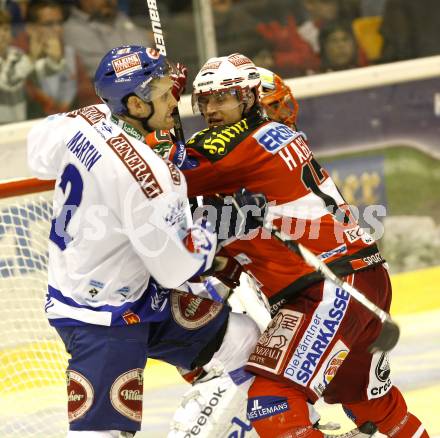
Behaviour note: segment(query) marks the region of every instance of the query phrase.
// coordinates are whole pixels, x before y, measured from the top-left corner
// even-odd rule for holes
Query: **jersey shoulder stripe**
[[[170,290],[161,287],[151,279],[146,290],[142,292],[140,296],[133,301],[127,301],[120,305],[108,305],[95,306],[77,303],[73,298],[64,295],[60,290],[48,285],[48,293],[46,299],[45,310],[51,325],[56,326],[82,325],[91,324],[110,326],[119,325],[128,325],[134,323],[154,321],[159,321],[168,317],[169,301]]]

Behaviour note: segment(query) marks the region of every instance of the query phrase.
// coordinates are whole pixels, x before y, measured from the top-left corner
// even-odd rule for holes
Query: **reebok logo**
[[[194,425],[188,433],[186,433],[184,438],[190,438],[194,436],[198,436],[202,431],[202,427],[208,423],[208,419],[213,412],[215,408],[219,403],[222,396],[226,393],[226,389],[222,389],[221,387],[218,387],[216,392],[213,393],[209,401],[201,411],[201,415],[195,420],[196,425]]]

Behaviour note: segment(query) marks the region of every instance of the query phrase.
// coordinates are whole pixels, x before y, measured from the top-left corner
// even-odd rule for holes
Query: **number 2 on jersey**
[[[74,213],[81,203],[83,190],[83,180],[79,171],[73,164],[69,164],[64,168],[59,185],[65,195],[66,192],[67,184],[70,183],[70,190],[59,215],[52,220],[51,228],[49,238],[63,251],[65,250],[67,245],[73,238],[66,231]]]

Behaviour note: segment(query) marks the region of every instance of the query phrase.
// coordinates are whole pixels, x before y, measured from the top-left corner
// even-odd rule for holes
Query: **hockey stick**
[[[380,351],[386,352],[394,348],[398,341],[400,334],[400,330],[397,324],[391,319],[390,315],[372,302],[361,292],[356,288],[340,278],[322,261],[318,258],[308,249],[285,234],[274,224],[265,222],[260,218],[263,228],[288,248],[301,256],[308,265],[312,267],[324,277],[343,289],[381,320],[382,324],[382,329],[377,338],[369,348],[370,352],[373,353]],[[231,200],[239,215],[241,216],[243,225],[246,223],[246,217],[234,197]]]
[[[166,48],[159,14],[157,6],[157,0],[147,0],[147,5],[151,22],[152,29],[154,36],[154,40],[156,44],[156,48],[162,55],[167,56]],[[174,163],[180,168],[183,163],[184,163],[186,155],[185,142],[185,137],[178,107],[173,110],[172,116],[174,121],[174,131],[176,139],[176,157],[178,161]],[[198,201],[197,197],[193,197],[189,199],[192,212],[201,202]]]
[[[399,326],[391,319],[390,315],[372,302],[361,292],[356,288],[340,278],[322,261],[309,250],[301,244],[291,239],[278,228],[272,225],[272,227],[266,224],[262,227],[271,232],[272,235],[290,249],[300,255],[309,266],[313,267],[316,271],[321,273],[323,277],[329,280],[347,292],[360,303],[378,317],[382,323],[382,328],[380,333],[369,349],[371,353],[381,351],[386,352],[394,348],[398,341],[400,334]]]
[[[157,0],[147,0],[147,5],[151,22],[152,29],[154,36],[154,40],[156,44],[156,48],[162,55],[167,56],[166,48],[159,13],[157,6]],[[185,139],[180,116],[177,105],[173,112],[174,126],[175,135],[178,143],[185,145]]]

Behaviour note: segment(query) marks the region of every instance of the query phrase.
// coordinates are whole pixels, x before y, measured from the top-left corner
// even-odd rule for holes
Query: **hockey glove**
[[[234,193],[232,203],[237,210],[238,220],[239,221],[241,217],[241,225],[245,234],[252,230],[262,226],[267,210],[267,201],[266,196],[262,193],[257,193],[251,192],[244,188],[243,188]]]
[[[145,143],[149,146],[159,155],[163,158],[169,160],[181,170],[185,170],[199,166],[198,165],[198,161],[194,158],[188,156],[186,152],[185,144],[177,141],[175,137],[170,131],[162,130],[157,130],[150,133],[145,136]]]
[[[188,156],[185,145],[181,142],[177,141],[170,150],[169,155],[169,159],[181,170],[185,170],[194,168],[199,165],[198,161],[194,158]]]
[[[240,276],[242,272],[242,267],[234,258],[230,257],[226,257],[219,255],[215,257],[212,267],[212,275],[218,279],[224,284],[232,289],[240,285]]]
[[[195,275],[198,276],[210,268],[213,262],[216,250],[217,242],[217,238],[216,234],[212,232],[211,228],[212,228],[206,218],[200,218],[199,220],[195,221],[184,240],[184,243],[186,247],[190,252],[198,255],[203,260],[203,264]]]
[[[196,277],[194,277],[190,280],[193,282],[204,282],[207,278],[214,277],[220,281],[225,286],[230,289],[234,289],[240,285],[240,276],[243,271],[241,266],[234,258],[227,256],[220,255],[216,255],[212,264],[211,268],[203,273],[203,275]]]
[[[204,217],[208,218],[211,223],[215,224],[215,230],[217,234],[219,243],[232,238],[239,238],[262,225],[267,209],[267,201],[265,195],[261,193],[253,193],[243,188],[232,195],[223,197],[218,195],[213,197],[204,197],[204,205],[201,210]],[[200,208],[195,212],[195,217],[200,214]]]
[[[182,94],[184,93],[186,85],[188,73],[188,70],[186,66],[177,62],[175,70],[170,76],[174,83],[173,85],[172,92],[173,95],[176,100],[179,101]]]

